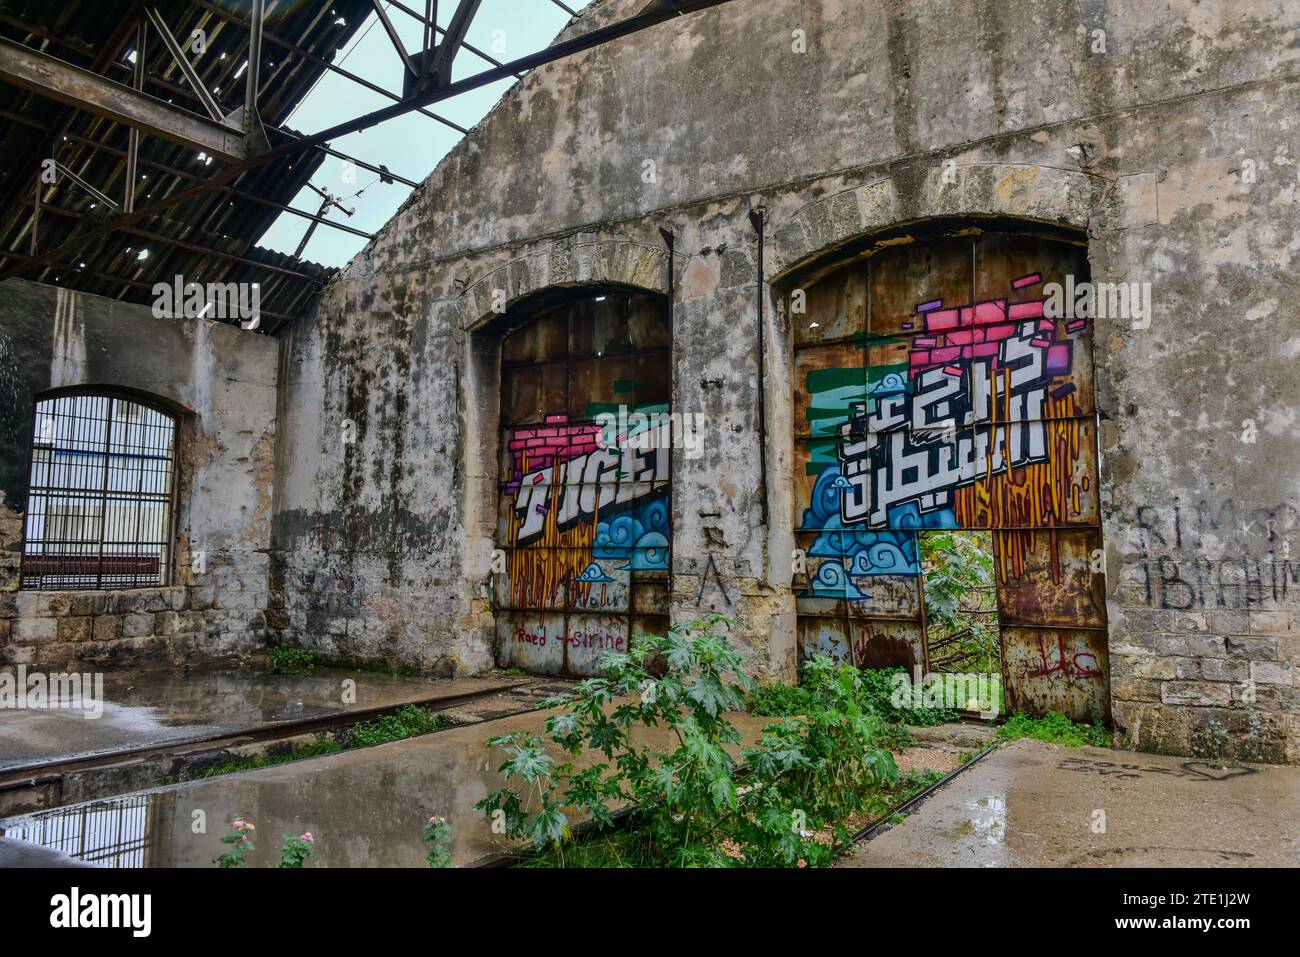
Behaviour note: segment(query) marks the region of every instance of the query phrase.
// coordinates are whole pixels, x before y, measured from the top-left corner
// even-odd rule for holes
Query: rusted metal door
[[[804,314],[788,299],[795,337],[796,530],[809,570],[798,604],[801,652],[827,651],[863,665],[925,663],[924,603],[916,532],[937,527],[993,531],[1007,705],[1033,713],[1060,710],[1080,720],[1108,714],[1109,698],[1097,486],[1097,454],[1090,321],[1084,316],[1049,317],[1045,304],[1050,283],[1073,287],[1089,278],[1083,245],[1044,237],[973,232],[925,241],[885,245],[807,288]]]
[[[506,556],[506,572],[494,578],[498,664],[546,674],[592,675],[605,652],[625,652],[638,634],[661,633],[667,628],[670,521],[671,423],[669,419],[671,335],[666,305],[655,297],[611,291],[548,309],[508,335],[502,343],[501,447],[498,540]]]

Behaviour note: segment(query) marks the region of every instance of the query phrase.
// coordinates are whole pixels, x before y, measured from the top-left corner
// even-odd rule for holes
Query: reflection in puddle
[[[39,812],[3,822],[12,837],[63,850],[84,861],[119,867],[210,867],[226,848],[220,841],[237,817],[256,825],[256,849],[247,855],[248,867],[277,866],[284,835],[314,834],[317,855],[308,866],[349,867],[425,867],[424,821],[435,815],[447,818],[451,828],[453,865],[461,866],[512,848],[473,804],[503,785],[496,771],[501,756],[488,759],[485,742],[495,734],[538,730],[544,716],[532,712],[397,742],[178,785],[109,800]],[[670,747],[669,731],[660,727],[638,730],[636,740],[660,748]],[[756,740],[766,719],[732,715],[746,742]],[[578,764],[594,759],[589,753]]]
[[[102,715],[86,721],[87,711],[54,707],[13,709],[0,724],[0,770],[114,751],[218,736],[282,722],[323,718],[351,710],[387,707],[444,696],[483,692],[508,686],[511,682],[478,680],[442,681],[322,668],[307,674],[274,674],[252,669],[212,669],[183,672],[125,672],[103,676]]]
[[[255,849],[247,854],[248,867],[277,866],[284,837],[310,831],[316,836],[316,857],[311,866],[383,866],[416,867],[424,865],[423,822],[436,813],[452,821],[453,859],[458,866],[505,847],[497,843],[482,814],[471,807],[496,784],[495,773],[481,771],[480,741],[449,754],[426,746],[421,754],[408,748],[415,740],[370,749],[159,789],[127,796],[33,813],[4,821],[7,837],[58,849],[82,861],[110,867],[211,867],[226,847],[219,842],[239,817],[256,825]]]
[[[35,814],[11,820],[5,824],[5,840],[15,839],[58,850],[83,861],[105,867],[144,867],[151,842],[151,795],[135,795],[129,797]]]
[[[976,838],[990,844],[1002,844],[1005,839],[1006,817],[1006,797],[996,796],[989,796],[968,803],[968,808],[972,815],[968,822],[970,827],[969,833]]]

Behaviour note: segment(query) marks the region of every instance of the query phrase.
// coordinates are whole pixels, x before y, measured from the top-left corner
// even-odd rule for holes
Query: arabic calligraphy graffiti
[[[870,597],[852,585],[852,578],[875,574],[918,575],[913,529],[926,528],[1004,528],[1000,575],[1023,574],[1025,553],[1032,548],[1035,529],[1063,525],[1083,514],[1082,495],[1092,487],[1086,469],[1076,476],[1076,463],[1083,450],[1074,382],[1069,381],[1076,336],[1087,330],[1087,319],[1070,321],[1059,334],[1055,321],[1044,317],[1044,299],[1013,303],[1001,298],[948,308],[936,300],[916,307],[924,333],[909,341],[906,366],[869,368],[865,399],[847,402],[847,418],[838,427],[836,459],[821,470],[801,528],[827,530],[814,543],[809,555],[843,555],[846,563],[839,569],[822,564],[813,593],[835,589],[855,601]],[[1042,283],[1035,273],[1011,282],[1017,292]]]
[[[930,530],[991,531],[998,617],[1008,702],[1032,711],[1059,710],[1085,720],[1108,709],[1104,592],[1096,562],[1100,547],[1096,417],[1092,394],[1092,321],[1086,313],[1059,315],[1050,311],[1048,289],[1087,273],[1084,248],[1074,241],[981,232],[971,238],[950,235],[876,250],[836,271],[824,273],[806,291],[806,314],[794,322],[796,393],[794,429],[799,495],[795,532],[805,574],[797,600],[800,651],[806,655],[828,647],[856,661],[902,663],[904,651],[880,639],[884,632],[909,644],[917,662],[929,663],[922,538]]]

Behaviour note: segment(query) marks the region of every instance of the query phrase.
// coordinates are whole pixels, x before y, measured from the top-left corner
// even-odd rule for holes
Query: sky
[[[415,111],[334,141],[330,145],[344,153],[377,166],[381,164],[412,181],[421,182],[462,136],[459,132]],[[550,0],[483,0],[466,38],[468,43],[504,62],[545,48],[569,20],[569,15]],[[311,182],[335,196],[353,215],[332,207],[325,217],[373,234],[398,210],[412,189],[400,183],[382,184],[375,173],[358,167],[347,170],[343,160],[327,155]],[[302,133],[312,133],[394,103],[389,99],[333,72],[327,72],[283,125]],[[376,14],[372,12],[333,63],[389,91],[401,94],[403,65]],[[511,78],[456,96],[428,108],[468,129],[485,116],[515,80]],[[328,266],[341,267],[366,244],[366,239],[319,224],[301,257]],[[292,254],[312,221],[283,212],[258,241],[261,246]],[[383,4],[410,53],[418,52],[422,39],[422,24],[390,3]],[[489,63],[463,48],[453,63],[453,81],[492,67]],[[289,205],[307,212],[318,213],[322,197],[305,187]],[[439,26],[445,27],[456,5],[452,0],[439,3]],[[423,0],[403,0],[406,7],[423,9]],[[585,0],[566,0],[566,5],[578,10]],[[267,44],[268,60],[272,62],[277,48]]]

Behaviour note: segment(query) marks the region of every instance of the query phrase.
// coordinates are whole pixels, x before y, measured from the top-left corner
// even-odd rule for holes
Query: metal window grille
[[[170,566],[173,501],[175,418],[141,403],[110,395],[78,394],[39,400],[35,409],[22,568],[22,588],[49,590],[131,588],[166,585]]]

